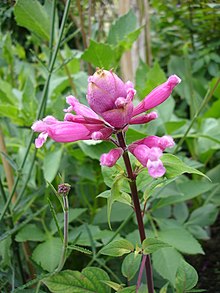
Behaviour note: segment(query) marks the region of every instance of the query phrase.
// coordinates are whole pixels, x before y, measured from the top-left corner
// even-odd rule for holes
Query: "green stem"
[[[67,248],[68,244],[68,216],[69,208],[68,197],[67,195],[63,195],[64,215],[64,230],[63,243],[61,255],[60,260],[60,262],[58,266],[55,271],[56,272],[57,272],[61,271],[65,263],[66,257]]]
[[[37,115],[36,120],[40,119],[44,109],[45,104],[46,106],[47,94],[49,85],[51,77],[54,67],[58,52],[61,42],[65,24],[67,17],[71,1],[72,0],[67,0],[64,12],[59,33],[58,41],[56,45],[55,49],[51,58],[51,61],[48,68],[48,76],[43,90],[42,97],[39,107]],[[13,188],[11,192],[5,205],[4,206],[0,216],[0,221],[1,221],[5,214],[11,202],[13,196],[16,190],[18,184],[21,177],[21,171],[23,168],[25,164],[33,141],[34,135],[32,131],[27,147],[26,151],[16,178],[14,184]]]
[[[181,147],[187,136],[187,135],[191,129],[195,122],[198,117],[202,111],[203,109],[209,101],[214,93],[220,81],[220,79],[219,77],[215,84],[212,90],[210,91],[209,89],[205,97],[198,110],[195,114],[192,120],[183,136],[178,143],[174,151],[174,154],[176,154],[180,147]]]
[[[120,146],[124,151],[123,156],[124,161],[127,172],[127,175],[130,180],[129,183],[132,197],[134,205],[135,211],[141,242],[143,242],[146,238],[142,214],[140,206],[140,201],[139,201],[137,188],[136,181],[136,176],[133,172],[129,156],[128,157],[127,147],[125,141],[124,136],[122,132],[119,132],[117,135],[118,142]],[[147,254],[145,263],[146,273],[147,283],[148,289],[148,293],[154,293],[154,287],[152,271],[150,256],[148,255]]]

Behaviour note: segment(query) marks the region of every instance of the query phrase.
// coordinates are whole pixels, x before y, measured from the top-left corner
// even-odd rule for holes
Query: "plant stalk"
[[[58,266],[55,271],[56,272],[57,272],[61,271],[65,263],[66,258],[66,254],[68,243],[68,218],[69,208],[68,197],[67,195],[63,195],[63,203],[64,221],[64,232],[63,243],[61,255],[60,260],[60,262]]]
[[[135,211],[141,242],[143,242],[146,238],[145,232],[142,215],[141,211],[140,202],[138,196],[138,194],[136,182],[136,176],[133,172],[129,156],[127,151],[127,147],[125,141],[124,136],[122,132],[119,132],[117,135],[118,142],[121,148],[124,150],[123,157],[127,173],[128,178],[130,179],[129,183],[132,197],[134,205]],[[148,293],[154,293],[154,287],[152,269],[150,257],[151,256],[147,255],[145,264],[146,272],[147,283],[148,289]]]

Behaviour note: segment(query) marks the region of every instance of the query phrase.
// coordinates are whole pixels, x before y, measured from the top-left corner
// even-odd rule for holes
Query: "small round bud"
[[[58,191],[59,195],[64,196],[68,196],[69,192],[71,188],[71,186],[67,183],[62,183],[64,184],[59,184],[58,187]]]

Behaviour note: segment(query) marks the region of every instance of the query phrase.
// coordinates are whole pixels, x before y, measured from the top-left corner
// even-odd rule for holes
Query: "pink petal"
[[[174,87],[181,82],[181,80],[178,76],[174,75],[171,75],[166,82],[160,85],[154,89],[147,95],[143,101],[139,103],[137,107],[136,106],[133,112],[133,116],[135,116],[146,111],[155,107],[159,105],[165,101],[171,94]]]
[[[39,134],[38,138],[35,139],[35,144],[36,148],[38,148],[43,147],[41,146],[45,143],[48,136],[48,134],[46,133],[40,133],[40,136]]]
[[[91,109],[88,107],[82,104],[73,96],[69,96],[66,98],[66,102],[72,106],[67,109],[64,109],[65,112],[74,111],[75,111],[76,114],[79,115],[86,117],[93,118],[100,120],[99,116]]]
[[[158,116],[157,112],[151,112],[151,113],[138,116],[131,118],[130,122],[128,123],[131,124],[142,124],[147,123],[157,118],[158,118]]]
[[[160,160],[154,161],[148,160],[147,165],[148,171],[150,176],[154,178],[162,177],[165,174],[166,170],[163,165],[162,161]]]
[[[117,161],[121,156],[123,153],[123,149],[121,148],[115,148],[117,149],[113,149],[108,153],[102,154],[100,158],[100,164],[104,166],[111,167],[115,165]]]
[[[132,102],[130,102],[122,108],[118,108],[107,111],[102,113],[102,116],[104,119],[106,121],[112,126],[118,129],[122,128],[128,124],[132,116],[133,109],[133,105]]]
[[[146,167],[149,157],[149,154],[150,150],[147,146],[143,145],[139,145],[133,150],[133,154],[144,167]],[[130,152],[130,149],[129,150]]]

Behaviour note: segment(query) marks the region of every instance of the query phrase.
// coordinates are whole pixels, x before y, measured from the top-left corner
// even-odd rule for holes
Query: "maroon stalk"
[[[118,132],[117,135],[118,142],[120,147],[124,150],[123,157],[127,173],[128,178],[130,179],[129,183],[132,197],[134,205],[134,208],[138,225],[138,226],[141,242],[143,242],[146,238],[142,215],[140,205],[140,201],[139,201],[137,188],[136,181],[136,176],[133,172],[129,156],[128,157],[127,147],[125,141],[124,136],[122,132]],[[148,293],[154,293],[154,288],[152,270],[150,257],[151,256],[147,255],[145,264],[146,272],[147,283],[148,289]]]

